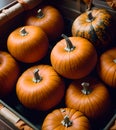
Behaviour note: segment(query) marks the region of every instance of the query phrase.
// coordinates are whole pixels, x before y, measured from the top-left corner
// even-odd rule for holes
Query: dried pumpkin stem
[[[67,47],[64,49],[69,52],[74,50],[75,49],[75,45],[74,47],[73,45],[69,38],[64,34],[60,35],[66,40]]]
[[[39,74],[38,71],[39,73],[39,69],[35,69],[34,71],[34,75],[33,82],[37,83],[41,81],[42,79]]]
[[[61,120],[61,124],[66,127],[72,126],[72,121],[70,121],[68,116],[66,115],[63,120],[62,122]]]
[[[94,19],[94,17],[92,15],[92,11],[87,11],[87,15],[88,17],[86,21],[88,22],[92,22]]]
[[[37,12],[37,17],[39,18],[43,18],[44,16],[44,15],[41,9],[40,8]]]
[[[82,93],[86,95],[90,94],[90,89],[89,88],[90,84],[88,82],[85,82],[81,83],[82,88],[83,86]]]
[[[22,36],[26,36],[28,33],[24,27],[20,30],[20,35]]]
[[[89,11],[91,9],[92,3],[93,0],[90,0],[87,5],[87,11]]]

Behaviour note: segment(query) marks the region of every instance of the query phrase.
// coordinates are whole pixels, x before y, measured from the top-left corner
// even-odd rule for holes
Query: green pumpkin
[[[108,46],[112,39],[111,32],[112,20],[112,16],[104,9],[92,9],[94,10],[87,11],[83,13],[79,16],[76,18],[72,24],[72,35],[75,36],[79,36],[87,39],[92,42],[95,47],[98,48]]]

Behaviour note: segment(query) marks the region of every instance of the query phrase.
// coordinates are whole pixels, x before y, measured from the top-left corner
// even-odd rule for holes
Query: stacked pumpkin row
[[[97,119],[105,114],[110,108],[110,95],[108,90],[105,84],[115,87],[116,86],[115,79],[115,52],[116,48],[110,49],[112,50],[101,52],[99,54],[99,49],[109,46],[111,38],[109,33],[111,25],[111,16],[106,10],[102,9],[94,9],[86,12],[77,17],[77,19],[73,22],[72,27],[72,36],[69,37],[64,34],[62,34],[64,30],[65,26],[63,17],[57,9],[51,6],[46,5],[42,5],[34,9],[35,10],[30,10],[26,17],[25,25],[14,30],[9,36],[7,40],[7,45],[9,53],[1,51],[1,60],[6,67],[4,71],[2,70],[0,81],[1,91],[1,97],[11,92],[14,86],[16,86],[16,93],[19,100],[24,106],[30,109],[45,111],[49,110],[53,108],[60,103],[63,98],[65,98],[65,104],[66,108],[60,108],[52,113],[48,115],[43,123],[42,130],[53,129],[59,125],[59,129],[63,129],[63,127],[69,127],[73,130],[82,129],[89,130],[90,128],[89,119]],[[29,63],[33,63],[33,65],[22,73],[20,73],[20,66],[18,65],[18,61],[28,64]],[[38,64],[38,62],[47,57],[49,49],[50,51],[50,64]],[[55,45],[51,45],[53,41],[60,38],[58,37],[62,36],[62,39],[58,41]],[[112,63],[105,67],[104,63],[107,64],[110,62]],[[95,70],[94,76],[91,74]],[[67,85],[66,85],[69,80],[71,82]],[[2,55],[7,57],[3,58],[2,59]],[[52,47],[50,50],[50,45]],[[111,77],[113,74],[113,78]]]

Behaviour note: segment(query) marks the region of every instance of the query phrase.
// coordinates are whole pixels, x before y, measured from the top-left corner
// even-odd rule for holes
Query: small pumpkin
[[[36,26],[22,26],[24,27],[20,27],[11,32],[8,37],[7,42],[7,46],[8,50],[11,54],[14,57],[18,60],[22,62],[28,63],[32,63],[40,60],[47,54],[49,45],[48,38],[44,31],[40,28]]]
[[[61,130],[90,130],[91,126],[90,127],[90,123],[86,116],[85,115],[79,111],[74,110],[76,109],[66,108],[58,108],[60,109],[56,109],[54,110],[46,116],[43,122],[42,126],[42,130],[56,130],[54,129]]]
[[[42,0],[17,0],[18,2],[22,4],[26,11],[27,10],[32,9],[33,8],[42,2]]]
[[[67,37],[66,35],[62,34],[63,39],[56,43],[56,44],[53,48],[51,52],[50,59],[52,65],[55,70],[61,75],[66,78],[73,79],[81,78],[87,75],[93,70],[96,65],[97,61],[97,54],[95,49],[93,45],[87,39],[80,37]]]
[[[95,8],[95,9],[90,10],[83,13],[79,16],[73,21],[71,29],[72,31],[72,35],[75,36],[80,36],[85,38],[92,42],[93,44],[96,48],[97,49],[101,48],[106,47],[109,45],[112,40],[111,30],[112,22],[112,17],[108,12],[107,10],[103,9],[99,9]]]
[[[18,64],[16,60],[7,52],[3,51],[0,51],[0,97],[2,97],[6,96],[12,92],[18,79],[20,73],[20,69]]]
[[[110,7],[114,10],[116,10],[116,0],[106,0],[107,3],[109,7]]]
[[[111,87],[116,88],[116,76],[115,78],[116,74],[115,76],[116,64],[116,47],[113,47],[109,49],[103,53],[101,55],[99,59],[99,61],[97,67],[97,71],[99,76],[102,80],[102,81]]]
[[[59,38],[59,36],[63,33],[64,29],[64,20],[59,10],[52,6],[48,5],[44,5],[42,6],[38,6],[38,7],[33,9],[33,10],[28,11],[27,14],[25,22],[25,25],[32,25],[40,27],[45,31],[47,35],[49,40],[52,41],[53,41]]]
[[[75,80],[74,80],[70,83],[66,91],[65,102],[67,107],[69,107],[78,110],[83,113],[91,120],[91,119],[94,120],[105,117],[103,116],[106,115],[107,115],[109,110],[110,110],[110,95],[108,90],[104,84],[101,81],[94,77],[88,77],[88,76],[81,79]]]
[[[56,72],[53,68],[52,66],[48,65],[35,65],[37,66],[33,66],[24,71],[20,77],[19,78],[16,85],[16,93],[19,100],[24,106],[31,109],[40,110],[44,111],[52,108],[59,104],[59,103],[63,97],[64,96],[65,86],[64,82],[61,78]]]

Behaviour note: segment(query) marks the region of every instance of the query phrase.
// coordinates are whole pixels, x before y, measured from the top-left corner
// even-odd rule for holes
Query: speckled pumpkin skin
[[[111,25],[112,18],[110,14],[104,9],[94,9],[89,11],[91,11],[91,16],[90,15],[88,16],[89,12],[88,11],[82,14],[75,19],[72,25],[72,35],[75,36],[80,36],[85,38],[91,41],[96,48],[99,48],[104,47],[110,44],[110,43],[112,39],[111,32],[110,32],[112,24]],[[89,17],[91,18],[89,19],[88,17]]]

